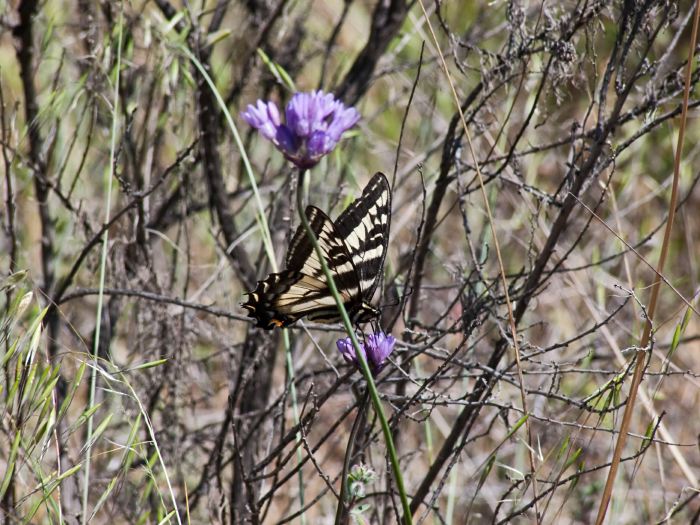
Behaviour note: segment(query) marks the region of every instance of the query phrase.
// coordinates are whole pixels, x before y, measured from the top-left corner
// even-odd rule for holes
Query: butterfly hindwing
[[[338,290],[349,296],[357,295],[359,291],[358,275],[343,238],[338,232],[336,226],[324,212],[313,206],[308,206],[306,210],[306,216],[319,244],[322,253],[334,277]],[[286,260],[287,270],[299,271],[323,282],[327,288],[327,282],[321,264],[304,228],[300,225],[291,241]]]
[[[369,182],[361,197],[355,200],[341,215],[335,223],[321,210],[312,206],[306,207],[306,216],[318,242],[322,255],[330,270],[347,311],[355,322],[362,322],[369,315],[375,315],[377,311],[367,304],[374,293],[387,250],[391,201],[389,184],[384,175],[378,172]],[[293,237],[287,254],[285,271],[271,274],[249,293],[248,301],[242,305],[257,322],[258,326],[268,329],[278,326],[288,326],[302,317],[321,322],[333,322],[339,320],[338,312],[319,259],[303,227],[299,225]]]

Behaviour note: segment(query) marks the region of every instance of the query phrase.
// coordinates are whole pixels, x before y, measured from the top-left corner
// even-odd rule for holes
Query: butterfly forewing
[[[383,174],[377,173],[366,187],[361,197],[354,201],[335,223],[320,209],[310,206],[306,210],[306,215],[350,317],[357,322],[362,322],[365,313],[375,311],[367,305],[374,292],[387,250],[390,214],[390,191],[388,182]],[[258,326],[269,329],[275,326],[287,326],[304,316],[311,320],[330,322],[339,321],[338,313],[319,259],[303,227],[299,226],[291,241],[286,260],[287,268],[284,272],[270,274],[264,281],[260,281],[243,306],[258,322]]]
[[[344,242],[330,218],[321,210],[310,205],[306,210],[306,215],[312,230],[315,235],[324,258],[334,278],[335,283],[344,299],[350,299],[359,293],[358,274]],[[304,229],[300,224],[291,242],[287,257],[287,271],[297,271],[306,276],[310,277],[323,288],[323,293],[330,296],[327,280],[323,272],[321,263]]]
[[[359,275],[360,286],[364,302],[370,302],[376,288],[386,255],[389,237],[391,206],[391,193],[388,181],[383,173],[377,172],[366,186],[361,197],[355,200],[340,216],[336,221],[336,228],[347,246]]]

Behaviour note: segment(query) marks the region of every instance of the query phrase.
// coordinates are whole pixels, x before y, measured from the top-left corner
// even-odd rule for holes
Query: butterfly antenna
[[[381,329],[381,320],[380,315],[381,317],[381,312],[378,312],[377,317],[371,320],[370,322],[372,329],[373,333],[377,333],[382,330]]]

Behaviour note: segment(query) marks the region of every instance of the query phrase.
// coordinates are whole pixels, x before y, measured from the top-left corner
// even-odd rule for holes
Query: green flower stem
[[[292,404],[294,421],[295,425],[300,425],[300,420],[298,407],[297,394],[295,383],[295,374],[292,357],[289,333],[287,329],[283,329],[283,337],[285,349],[285,355],[290,393]],[[305,503],[305,496],[302,464],[303,466],[303,458],[302,449],[300,446],[297,450],[297,460],[299,467],[298,473],[299,489],[299,497],[300,507],[304,509]],[[296,435],[297,444],[301,444],[302,440],[302,434],[300,430]],[[301,525],[306,525],[306,514],[302,513],[300,517]]]
[[[358,410],[350,435],[346,449],[341,477],[341,488],[339,496],[339,503],[336,512],[335,525],[341,525],[347,522],[347,514],[350,509],[346,501],[348,488],[347,476],[350,470],[350,461],[356,446],[357,436],[361,428],[365,426],[366,415],[369,399],[369,391],[366,390],[361,400],[358,400]]]
[[[362,372],[366,381],[373,407],[380,421],[397,487],[401,501],[405,525],[412,525],[412,516],[400,469],[399,463],[390,428],[382,407],[380,398],[369,367],[363,354],[342,300],[314,233],[310,226],[303,207],[303,186],[306,170],[300,169],[296,200],[299,217],[303,226],[320,262],[323,271],[328,283],[329,289],[336,302],[337,307],[343,322],[344,327],[351,341]],[[345,479],[340,481],[345,484]]]
[[[278,272],[274,250],[264,208],[253,172],[242,140],[230,113],[218,89],[202,64],[188,48],[181,44],[178,48],[194,65],[205,80],[212,92],[221,110],[225,117],[238,148],[254,197],[257,208],[256,220],[262,235],[263,245],[273,271]],[[295,424],[299,425],[299,415],[290,343],[289,336],[285,329],[283,335],[289,381]],[[304,492],[303,473],[300,467],[299,472],[299,492],[300,506],[304,508]],[[301,520],[302,525],[306,524],[306,517],[302,513]],[[298,443],[302,441],[301,432],[296,437]],[[297,459],[301,462],[301,450],[299,450]]]

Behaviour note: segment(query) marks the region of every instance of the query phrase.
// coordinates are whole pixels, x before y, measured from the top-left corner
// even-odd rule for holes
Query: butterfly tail
[[[271,273],[265,280],[259,281],[255,290],[247,293],[248,298],[246,302],[240,305],[248,311],[248,316],[256,320],[257,322],[256,326],[269,330],[278,327],[285,327],[294,323],[300,317],[295,315],[278,311],[275,304],[278,297],[289,289],[293,284],[299,280],[299,276],[297,272]]]

